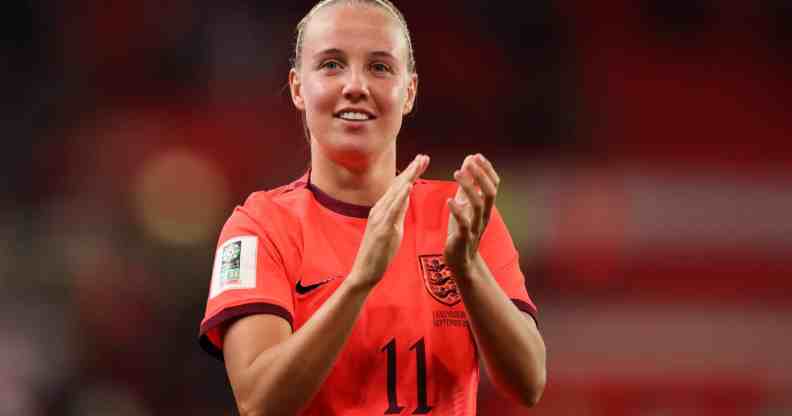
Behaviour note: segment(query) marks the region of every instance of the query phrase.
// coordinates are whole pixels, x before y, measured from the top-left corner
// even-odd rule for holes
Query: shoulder
[[[304,216],[306,204],[310,199],[310,192],[300,178],[290,183],[273,189],[257,191],[250,194],[242,205],[236,207],[227,222],[225,226],[247,225],[258,230],[260,233],[272,235],[288,235],[299,229],[300,219]]]
[[[250,194],[240,208],[246,211],[251,215],[257,218],[265,218],[269,220],[278,219],[285,219],[292,216],[299,216],[301,208],[312,197],[306,186],[305,176],[304,176],[290,183],[273,189],[257,191]]]

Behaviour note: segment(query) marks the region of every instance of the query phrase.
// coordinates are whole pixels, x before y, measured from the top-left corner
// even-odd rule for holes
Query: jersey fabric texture
[[[401,246],[383,277],[367,298],[350,335],[328,377],[318,392],[302,410],[301,415],[351,415],[402,414],[475,415],[479,373],[477,349],[468,322],[465,308],[451,274],[443,260],[449,214],[445,200],[454,196],[458,187],[455,182],[418,179],[411,192]],[[365,229],[369,208],[340,202],[310,184],[310,172],[293,183],[273,190],[251,194],[243,206],[236,208],[222,229],[215,258],[209,297],[199,335],[201,346],[213,356],[222,359],[222,329],[233,320],[251,314],[274,314],[288,321],[295,332],[302,326],[342,282],[350,271]],[[498,210],[494,209],[478,250],[500,286],[517,308],[536,318],[536,308],[527,293],[516,250]]]

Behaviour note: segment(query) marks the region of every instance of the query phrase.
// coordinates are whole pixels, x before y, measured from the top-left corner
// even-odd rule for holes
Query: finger
[[[430,160],[428,156],[426,155],[419,154],[409,166],[397,178],[392,187],[398,188],[394,192],[399,192],[404,187],[414,183],[426,170]]]
[[[472,175],[468,171],[468,167],[465,168],[467,169],[455,172],[455,178],[461,187],[466,198],[473,209],[473,216],[472,225],[474,229],[478,229],[483,212],[484,204],[483,198],[480,192],[476,187]]]
[[[416,170],[422,162],[424,156],[419,153],[411,162],[404,171],[401,172],[386,191],[377,203],[377,205],[388,207],[392,204],[396,196],[406,184],[411,183],[405,179]]]
[[[500,178],[491,162],[485,157],[481,154],[476,154],[475,159],[476,163],[481,166],[496,188],[500,185]]]
[[[460,208],[468,205],[471,207],[470,220],[470,225],[473,230],[477,230],[480,229],[484,203],[481,195],[478,189],[476,189],[472,178],[468,172],[462,171],[457,171],[455,174],[455,178],[458,182],[465,200],[465,204],[460,204]]]
[[[479,186],[483,194],[483,198],[484,202],[483,207],[483,214],[482,219],[485,224],[489,221],[491,210],[494,205],[497,194],[497,186],[493,183],[491,179],[484,171],[479,164],[474,163],[469,165],[470,170],[472,170],[474,178]]]
[[[411,198],[410,198],[412,186],[410,186],[410,191],[408,191],[406,196],[401,200],[399,204],[398,209],[394,210],[395,216],[396,214],[395,220],[395,224],[403,225],[405,220],[406,216],[410,203]]]
[[[490,176],[485,173],[483,168],[478,163],[470,163],[467,168],[473,179],[485,198],[490,197],[494,198],[497,193],[497,186],[493,182]]]
[[[399,180],[404,181],[408,183],[413,182],[419,178],[423,174],[427,168],[430,161],[429,155],[418,154],[409,167],[398,176]]]
[[[397,195],[403,194],[405,187],[411,187],[420,176],[427,168],[430,160],[428,156],[424,155],[418,155],[414,161],[405,171],[401,173],[397,179],[391,187],[394,188],[394,192],[391,196],[391,200],[388,201],[388,206],[393,205],[398,199]]]
[[[462,186],[459,186],[455,195],[455,199],[460,202],[466,202],[467,198],[464,190]],[[469,154],[463,161],[462,165],[459,170],[455,171],[453,176],[455,180],[457,180],[457,176],[459,172],[464,171],[470,162],[471,157]]]
[[[462,186],[458,186],[454,198],[457,201],[463,204],[465,204],[468,202],[463,189]],[[454,176],[455,179],[456,177],[456,172],[458,171],[455,171]]]
[[[427,155],[419,154],[405,171],[400,174],[396,182],[392,186],[394,190],[393,200],[389,207],[388,220],[393,221],[403,220],[408,205],[409,195],[415,182],[427,168],[430,160]]]
[[[457,226],[457,231],[462,235],[467,236],[470,230],[470,221],[464,213],[464,207],[458,202],[453,199],[447,199],[447,204],[452,215],[456,222]]]
[[[409,183],[405,186],[401,187],[394,201],[388,209],[387,214],[386,213],[388,223],[393,224],[402,224],[406,214],[407,208],[409,205],[409,196],[413,186],[413,183]]]
[[[480,153],[475,155],[469,155],[464,161],[463,166],[474,180],[474,189],[482,191],[477,194],[482,195],[481,215],[474,220],[474,230],[483,230],[489,221],[492,209],[494,205],[497,192],[497,185],[492,180],[499,181],[497,174],[489,161]],[[485,169],[490,171],[491,175],[487,175]]]
[[[413,183],[423,175],[426,171],[432,159],[427,155],[420,155],[422,156],[421,160],[419,164],[416,168],[415,172],[411,178],[411,182]]]

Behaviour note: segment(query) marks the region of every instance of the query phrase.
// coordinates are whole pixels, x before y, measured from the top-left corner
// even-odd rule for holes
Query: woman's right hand
[[[372,208],[369,213],[367,225],[350,274],[351,279],[367,288],[373,288],[381,279],[400,246],[404,231],[404,221],[409,203],[409,197],[413,184],[425,171],[429,164],[430,160],[429,156],[419,154],[404,171],[399,174],[385,193]]]

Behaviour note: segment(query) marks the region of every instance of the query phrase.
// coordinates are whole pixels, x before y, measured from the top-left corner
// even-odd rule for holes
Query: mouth
[[[336,118],[347,121],[352,122],[363,122],[370,121],[376,119],[374,115],[365,110],[353,109],[344,109],[332,115]]]

